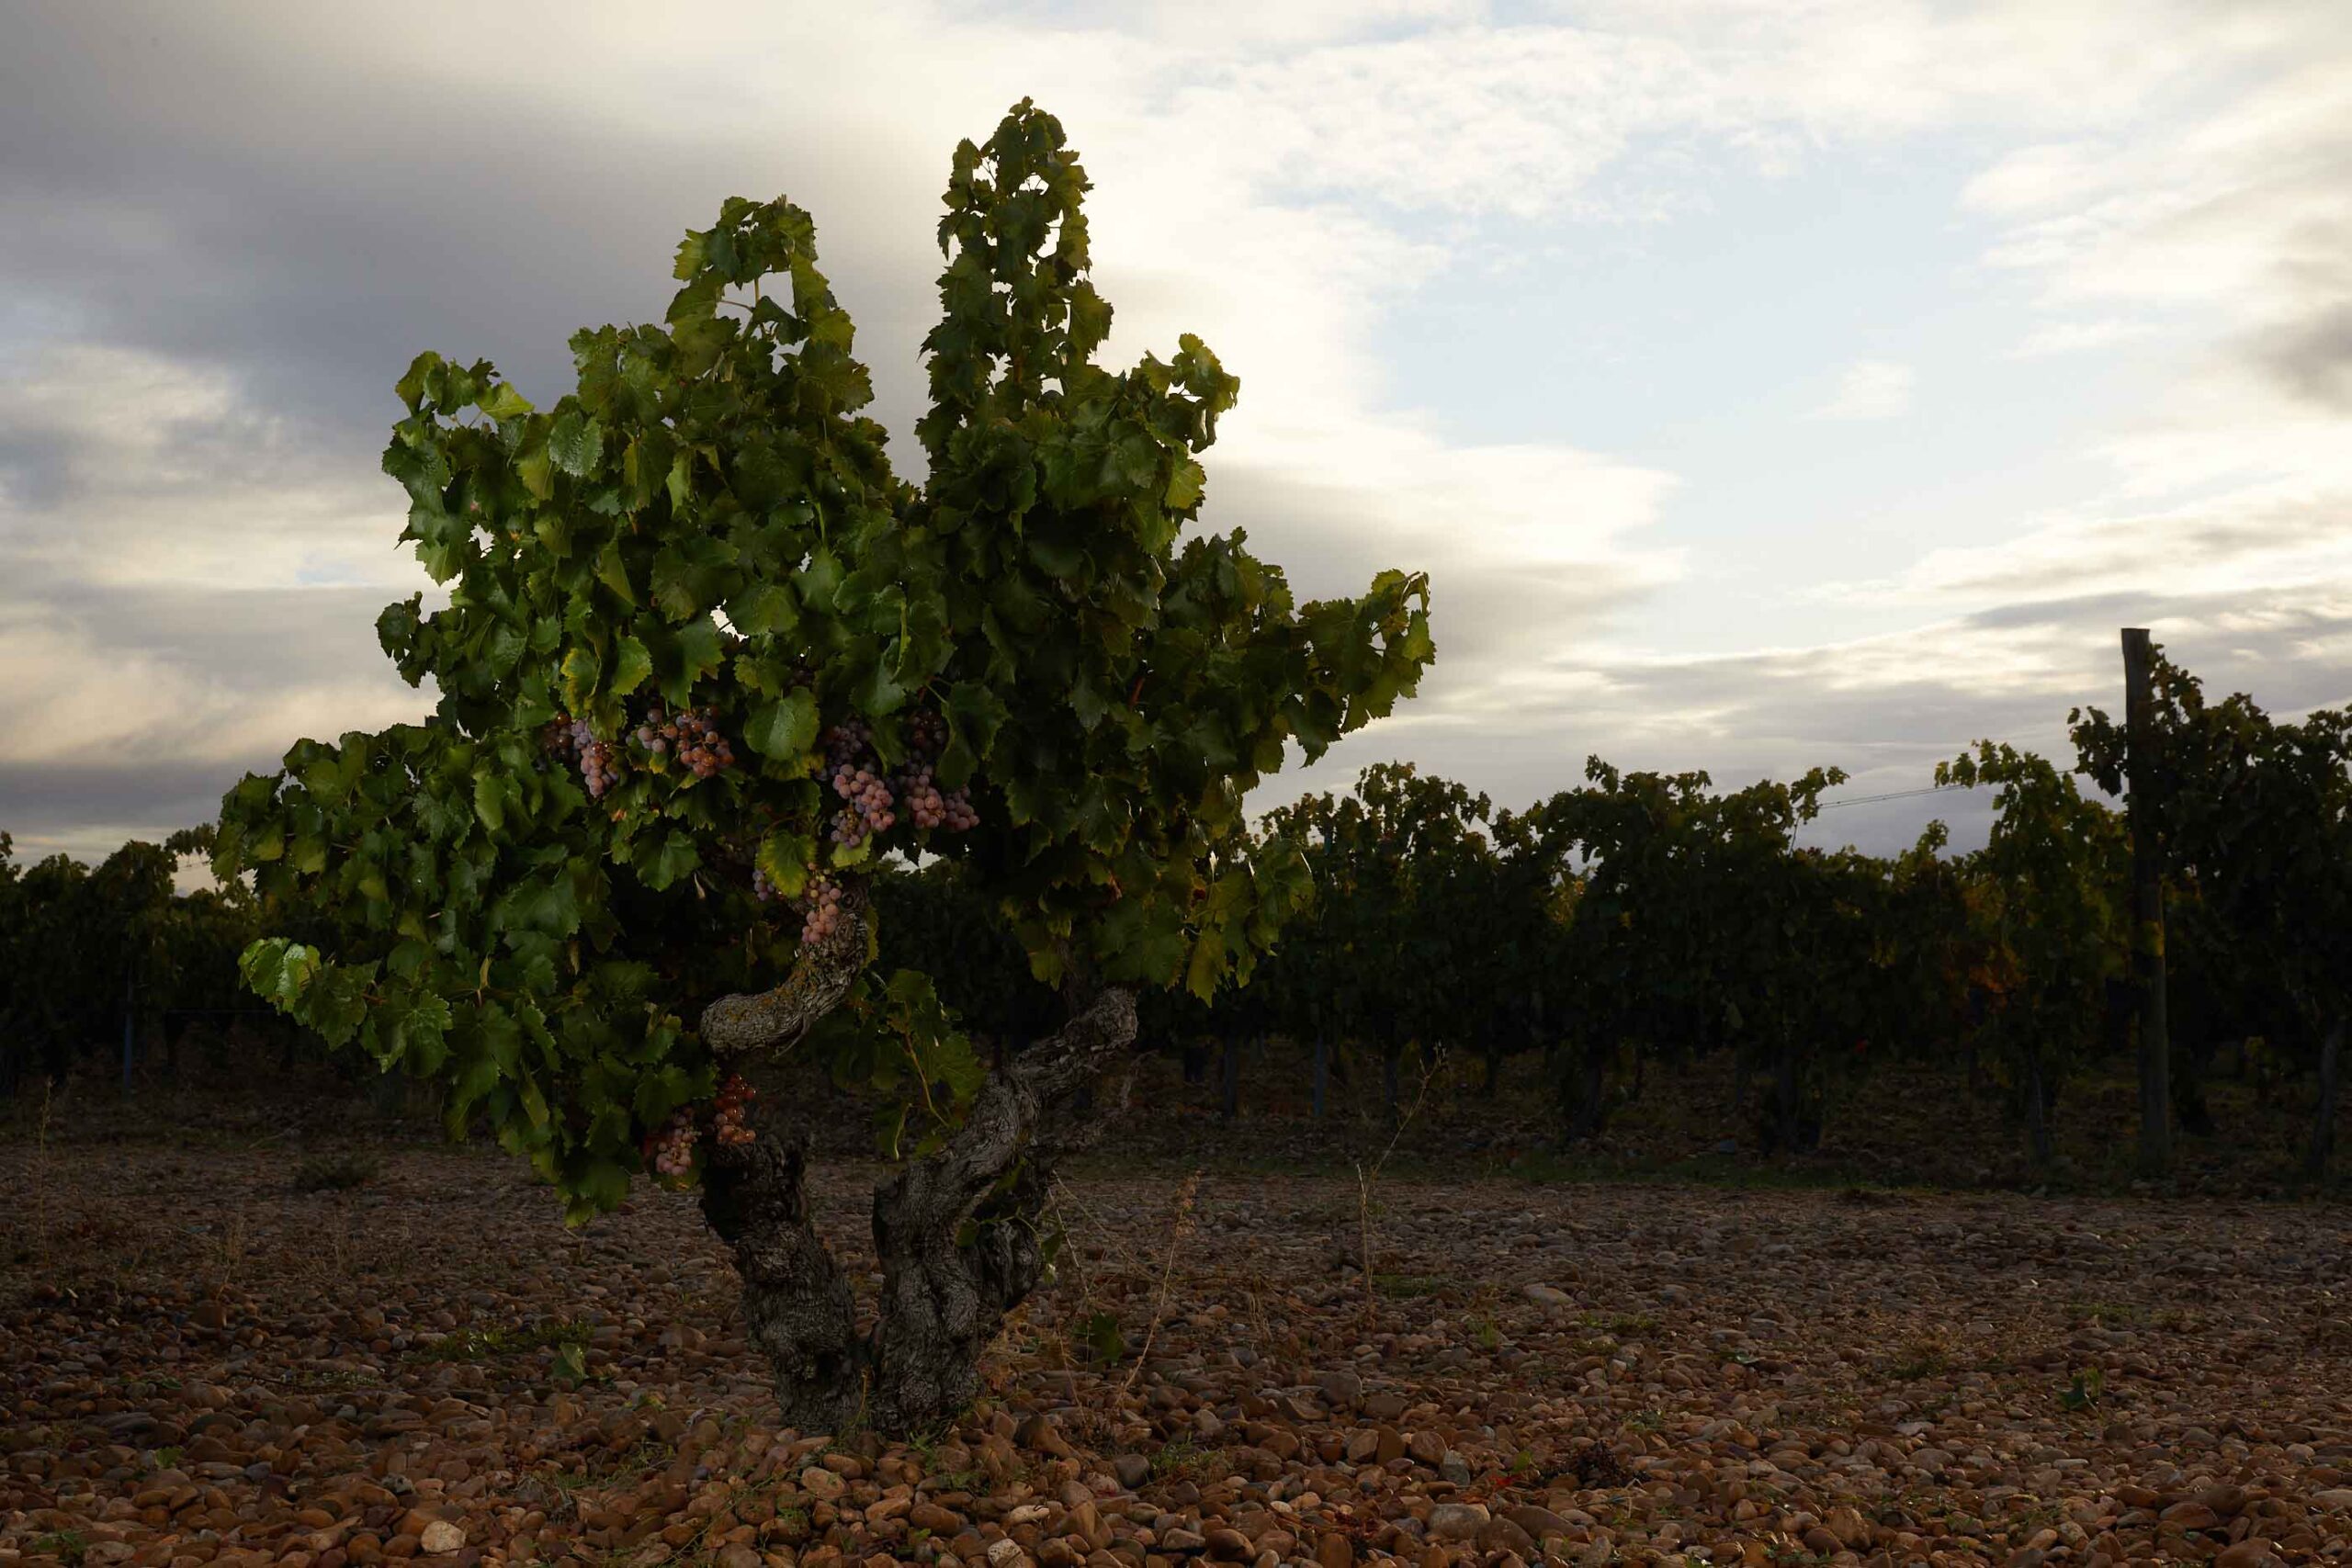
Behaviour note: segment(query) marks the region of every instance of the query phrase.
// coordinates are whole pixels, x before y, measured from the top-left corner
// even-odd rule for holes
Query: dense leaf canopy
[[[379,636],[405,678],[440,692],[427,722],[296,745],[277,775],[247,777],[224,801],[217,869],[254,874],[266,901],[334,911],[334,947],[274,940],[247,954],[249,981],[328,1036],[449,1083],[453,1117],[483,1116],[587,1211],[619,1200],[647,1130],[713,1089],[713,1066],[692,1025],[701,1001],[772,984],[794,965],[801,922],[778,909],[892,857],[956,856],[1049,984],[1183,985],[1201,996],[1247,974],[1306,891],[1295,852],[1250,842],[1241,799],[1295,745],[1311,758],[1412,691],[1430,656],[1425,579],[1387,571],[1361,598],[1302,604],[1240,536],[1195,531],[1207,447],[1238,385],[1197,339],[1115,374],[1091,362],[1112,315],[1087,278],[1086,180],[1056,120],[1023,102],[985,145],[957,148],[942,226],[941,321],[926,340],[933,405],[918,427],[931,467],[921,488],[893,476],[846,316],[817,266],[812,220],[791,203],[735,200],[680,247],[665,321],[576,333],[577,389],[542,411],[487,365],[421,355],[398,387],[406,409],[383,461],[411,501],[405,536],[450,603],[429,615],[418,597],[386,610]],[[923,975],[911,969],[862,986],[827,1048],[873,1053],[876,1031],[899,1039],[918,1086],[970,1081],[963,1045]],[[976,824],[958,833],[910,812],[843,829],[829,770],[844,755],[967,796]],[[705,725],[718,761],[690,765],[659,743],[662,722]]]
[[[2102,1042],[2101,1011],[2108,984],[2123,974],[2127,928],[2124,902],[2131,859],[2124,824],[2119,814],[2083,794],[2075,778],[2039,756],[1986,739],[1976,750],[1938,766],[1937,783],[1993,789],[1996,817],[1985,848],[1972,858],[1964,905],[1973,972],[1987,1000],[1987,1033],[1997,1061],[2019,1084],[2030,1079],[2039,1093],[2094,1055]]]

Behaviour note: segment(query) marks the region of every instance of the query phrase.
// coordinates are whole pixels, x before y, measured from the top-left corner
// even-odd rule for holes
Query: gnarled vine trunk
[[[1082,1112],[1080,1100],[1125,1057],[1137,1030],[1133,991],[1113,987],[1073,999],[1069,1021],[991,1072],[962,1124],[935,1153],[905,1164],[875,1192],[872,1224],[883,1280],[871,1325],[860,1332],[854,1293],[809,1217],[805,1188],[808,1139],[760,1122],[752,1145],[713,1149],[706,1173],[704,1213],[735,1254],[750,1335],[770,1360],[786,1421],[806,1431],[836,1432],[863,1423],[895,1434],[918,1430],[960,1413],[979,1391],[979,1359],[1010,1312],[1035,1289],[1046,1270],[1045,1210],[1056,1162],[1090,1140],[1112,1105]],[[802,1033],[814,1016],[757,998],[730,998],[729,1019],[792,1021]],[[836,959],[864,953],[863,903],[844,898],[845,918]],[[804,1000],[826,987],[800,970],[829,961],[826,953],[811,952],[785,988]],[[756,1049],[752,1028],[730,1036]]]
[[[1050,1177],[1058,1160],[1091,1140],[1102,1117],[1077,1114],[1075,1101],[1086,1088],[1124,1058],[1136,1032],[1134,994],[1117,987],[1100,992],[1055,1035],[1035,1044],[989,1078],[962,1126],[933,1156],[906,1164],[876,1195],[873,1228],[885,1279],[873,1338],[873,1421],[889,1431],[911,1430],[962,1410],[978,1392],[979,1358],[1010,1311],[1034,1290],[1045,1269],[1043,1223]]]
[[[804,1188],[809,1139],[805,1130],[787,1139],[763,1129],[752,1145],[717,1150],[706,1169],[702,1201],[706,1219],[732,1250],[741,1284],[743,1314],[749,1337],[769,1360],[785,1424],[808,1431],[840,1431],[854,1424],[864,1404],[866,1348],[857,1331],[855,1301],[851,1288],[813,1223]]]

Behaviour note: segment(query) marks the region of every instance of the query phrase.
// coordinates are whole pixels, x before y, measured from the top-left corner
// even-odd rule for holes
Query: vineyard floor
[[[0,1562],[340,1568],[384,1561],[797,1568],[955,1560],[1000,1568],[1306,1562],[2305,1562],[2352,1557],[2352,1218],[2331,1205],[1636,1185],[1308,1177],[1097,1162],[1060,1191],[1069,1242],[1056,1282],[1027,1307],[989,1359],[992,1393],[959,1427],[916,1446],[777,1432],[761,1370],[732,1317],[730,1272],[687,1197],[642,1188],[626,1209],[571,1233],[514,1161],[485,1148],[340,1136],[348,1190],[301,1190],[295,1155],[245,1136],[82,1142],[68,1129],[0,1146]],[[866,1171],[830,1171],[819,1199],[836,1236],[859,1235]]]

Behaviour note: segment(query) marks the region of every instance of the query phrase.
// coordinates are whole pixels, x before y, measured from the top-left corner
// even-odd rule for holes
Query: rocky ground
[[[797,1568],[910,1562],[1011,1568],[1176,1568],[1215,1562],[1607,1563],[2300,1562],[2352,1557],[2352,1215],[2335,1206],[1531,1183],[1320,1179],[1096,1167],[1065,1185],[1060,1278],[1011,1329],[990,1362],[993,1394],[959,1427],[912,1445],[781,1430],[732,1314],[730,1273],[687,1197],[654,1190],[577,1233],[515,1163],[490,1150],[392,1142],[322,1164],[232,1139],[0,1147],[0,1562],[369,1564],[383,1561]],[[822,1189],[828,1220],[854,1237],[868,1173],[846,1169]]]

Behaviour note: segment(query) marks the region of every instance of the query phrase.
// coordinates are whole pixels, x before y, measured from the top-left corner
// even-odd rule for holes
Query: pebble
[[[1464,1542],[1476,1540],[1481,1530],[1490,1521],[1490,1513],[1485,1506],[1476,1504],[1439,1503],[1430,1509],[1427,1522],[1430,1532],[1439,1540]]]
[[[1178,1251],[1160,1322],[1149,1305],[1166,1248],[1166,1185],[1149,1171],[1077,1174],[1069,1268],[1007,1329],[975,1410],[924,1446],[778,1430],[764,1368],[733,1313],[730,1270],[688,1196],[640,1190],[628,1212],[566,1232],[548,1198],[501,1157],[437,1146],[397,1153],[340,1275],[320,1255],[321,1201],[293,1195],[266,1153],[165,1154],[131,1143],[58,1181],[60,1223],[119,1235],[0,1305],[0,1565],[69,1528],[98,1568],[375,1568],[666,1559],[734,1568],[858,1568],[885,1560],[956,1568],[1179,1568],[1182,1562],[1347,1568],[1393,1557],[1436,1568],[1522,1568],[1539,1562],[1941,1562],[2124,1564],[2180,1551],[2234,1568],[2352,1557],[2352,1427],[2330,1393],[2352,1386],[2352,1350],[2334,1314],[2352,1271],[2306,1211],[1990,1195],[1854,1203],[1833,1192],[1386,1184],[1377,1227],[1382,1291],[1319,1263],[1332,1216],[1357,1223],[1350,1181],[1216,1176],[1201,1188],[1204,1235],[1246,1236],[1249,1255]],[[233,1271],[206,1236],[164,1225],[167,1159],[200,1159],[246,1238]],[[854,1275],[869,1193],[827,1170],[814,1195]],[[1074,1323],[1108,1309],[1134,1353],[1107,1368],[1059,1354]],[[584,1348],[586,1381],[558,1376],[552,1345],[528,1337],[557,1325]],[[2104,1393],[2081,1408],[2063,1398],[2084,1367],[2102,1368]]]

